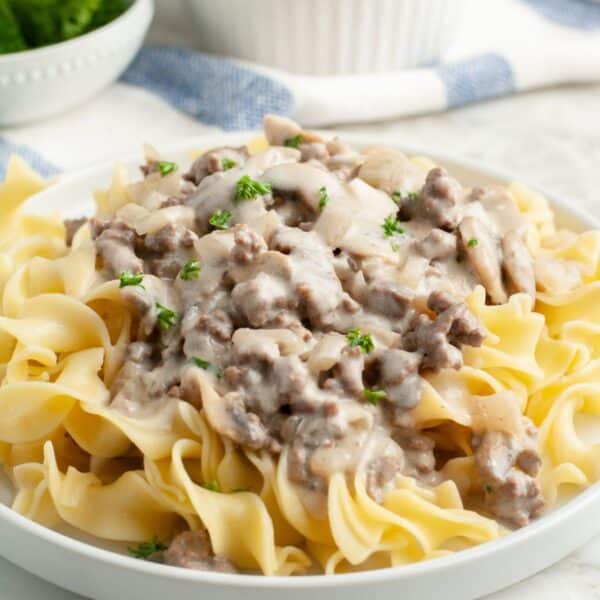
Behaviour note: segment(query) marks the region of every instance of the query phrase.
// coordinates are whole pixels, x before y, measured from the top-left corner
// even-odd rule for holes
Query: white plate
[[[600,531],[600,484],[596,484],[555,510],[528,526],[501,539],[442,558],[407,566],[347,575],[280,578],[216,573],[185,570],[142,561],[89,544],[90,538],[72,531],[70,537],[43,527],[22,517],[0,503],[0,554],[16,564],[49,581],[83,595],[99,599],[161,600],[165,598],[227,600],[301,600],[331,600],[332,594],[345,600],[362,600],[368,595],[376,600],[396,600],[400,597],[412,600],[470,600],[512,584],[552,564],[573,551]],[[107,164],[72,175],[62,177],[57,183],[31,200],[27,207],[40,212],[59,210],[69,217],[93,210],[90,191],[110,181],[112,166]],[[446,167],[465,184],[509,183],[514,179],[500,171],[431,152],[403,147],[407,152],[427,155]],[[164,152],[165,157],[183,164],[189,162],[189,149],[204,149],[223,144],[240,144],[248,140],[249,134],[224,134],[190,141]],[[577,230],[600,227],[600,223],[587,214],[548,196],[562,223]],[[343,136],[347,141],[360,145],[378,143],[373,138],[357,135]],[[127,162],[133,173],[140,160]]]

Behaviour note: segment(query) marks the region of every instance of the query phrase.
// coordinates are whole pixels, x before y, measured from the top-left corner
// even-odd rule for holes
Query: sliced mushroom
[[[156,302],[151,294],[145,288],[138,286],[128,286],[119,291],[123,301],[134,309],[137,313],[140,319],[139,330],[138,334],[144,338],[150,335],[155,327],[157,319],[157,314]]]
[[[283,146],[286,140],[292,139],[296,136],[302,133],[301,127],[295,122],[287,118],[274,115],[266,115],[263,122],[265,134],[270,145]]]
[[[269,114],[265,116],[263,124],[266,137],[270,145],[277,146],[284,146],[287,141],[292,140],[297,136],[301,136],[301,142],[318,142],[322,139],[317,135],[311,132],[304,131],[299,124],[292,120],[284,117]]]
[[[325,188],[330,197],[334,198],[343,194],[342,185],[338,178],[331,173],[308,163],[298,163],[296,164],[281,164],[267,170],[264,174],[264,180],[271,184],[275,194],[286,195],[292,195],[309,208],[313,213],[320,214],[319,204],[320,200],[320,189]]]
[[[216,172],[227,170],[232,167],[242,167],[246,162],[249,155],[246,146],[240,147],[224,147],[216,148],[205,153],[193,162],[188,172],[184,174],[183,178],[197,185],[206,177]]]
[[[529,252],[520,235],[513,231],[509,231],[502,240],[503,262],[503,268],[508,288],[511,293],[523,292],[535,298],[536,290],[535,275],[533,263]]]
[[[485,288],[490,299],[493,304],[501,304],[507,302],[507,295],[502,282],[500,253],[492,234],[483,222],[475,217],[465,217],[458,226],[463,249],[473,269],[479,280]]]
[[[359,177],[371,185],[384,191],[389,194],[399,191],[403,193],[418,191],[424,183],[425,177],[423,170],[410,161],[407,156],[398,150],[382,147],[374,147],[366,150],[366,158],[359,171]]]
[[[416,249],[426,258],[431,260],[442,259],[446,259],[455,254],[457,247],[455,235],[442,230],[443,229],[434,228],[422,239],[415,245]]]
[[[201,392],[201,398],[204,414],[214,430],[238,444],[254,449],[259,449],[268,445],[269,438],[264,426],[257,415],[247,411],[240,392],[230,392],[223,396],[219,396],[205,374],[199,372],[195,374],[198,386]]]

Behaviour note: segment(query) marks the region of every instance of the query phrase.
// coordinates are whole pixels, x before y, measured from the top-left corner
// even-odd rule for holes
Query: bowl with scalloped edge
[[[151,22],[154,10],[153,0],[132,0],[128,9],[121,15],[106,25],[76,38],[47,46],[8,54],[0,55],[0,126],[9,126],[42,119],[65,111],[78,105],[92,97],[118,78],[131,62],[141,45]]]
[[[135,559],[126,554],[126,544],[102,542],[66,526],[56,532],[31,521],[10,509],[10,485],[0,478],[0,555],[40,577],[84,596],[104,600],[123,598],[130,600],[161,600],[165,598],[227,600],[329,600],[334,596],[348,600],[362,600],[367,596],[381,600],[395,600],[399,597],[422,600],[473,600],[524,579],[560,560],[600,532],[600,482],[574,496],[564,498],[559,505],[529,525],[491,542],[428,561],[385,569],[346,574],[279,577],[187,570]],[[27,209],[36,213],[61,212],[66,218],[93,213],[92,191],[110,183],[113,164],[108,163],[76,173],[58,177],[54,184],[28,201]],[[498,170],[421,149],[398,147],[409,154],[429,156],[467,185],[508,184],[516,179]],[[191,162],[191,151],[225,145],[239,145],[247,142],[253,134],[235,133],[210,136],[161,149],[164,157],[177,162],[183,167]],[[547,195],[560,224],[578,231],[600,227],[600,221],[565,202]],[[347,135],[344,140],[362,147],[380,143],[378,139],[361,135]],[[588,429],[577,433],[595,442],[600,441],[600,425],[592,423]],[[123,161],[134,177],[142,160],[141,152],[137,158]]]

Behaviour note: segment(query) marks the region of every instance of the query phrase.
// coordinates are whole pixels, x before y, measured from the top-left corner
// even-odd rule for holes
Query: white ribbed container
[[[243,59],[295,73],[321,75],[385,72],[434,63],[455,38],[469,0],[188,0],[196,21],[198,46],[209,52]]]

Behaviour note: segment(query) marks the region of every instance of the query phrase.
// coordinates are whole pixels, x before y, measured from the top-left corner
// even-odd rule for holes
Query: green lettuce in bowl
[[[58,43],[74,38],[107,24],[122,14],[128,7],[126,0],[0,0],[0,55]]]

